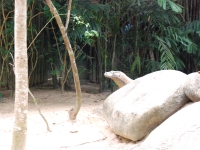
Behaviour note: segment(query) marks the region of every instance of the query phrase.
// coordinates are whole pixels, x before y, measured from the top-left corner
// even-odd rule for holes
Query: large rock
[[[194,73],[192,73],[187,76],[186,81],[184,87],[185,94],[193,101],[195,102],[200,101],[200,74],[196,72]]]
[[[178,71],[168,70],[158,71],[137,79],[114,92],[106,99],[103,105],[103,112],[104,116],[110,127],[113,132],[123,137],[136,141],[140,140],[149,133],[156,127],[162,123],[166,119],[173,114],[183,106],[188,100],[183,90],[183,86],[187,75]]]
[[[137,149],[140,150],[199,150],[200,148],[200,119],[200,102],[197,102],[185,107],[170,117],[154,130],[150,133],[150,135],[146,138],[142,144],[141,148]]]

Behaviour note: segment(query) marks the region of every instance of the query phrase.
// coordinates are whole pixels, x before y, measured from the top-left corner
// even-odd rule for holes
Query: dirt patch
[[[94,94],[83,92],[82,95],[82,105],[76,121],[70,122],[68,117],[68,113],[67,111],[74,107],[76,98],[76,92],[66,92],[62,94],[60,90],[46,89],[36,89],[31,89],[31,90],[38,101],[39,106],[43,114],[46,118],[52,131],[53,132],[48,132],[45,124],[34,105],[31,97],[29,97],[28,129],[27,134],[27,150],[70,150],[81,150],[85,149],[90,150],[118,150],[138,149],[139,143],[133,143],[132,141],[121,138],[114,134],[110,129],[107,123],[104,119],[102,115],[102,105],[106,97],[112,93],[106,92],[98,94]],[[4,95],[0,104],[0,142],[1,140],[0,149],[3,150],[9,150],[11,145],[13,123],[14,117],[13,119],[14,100],[8,95],[9,91],[4,91]],[[69,131],[74,131],[73,133]]]

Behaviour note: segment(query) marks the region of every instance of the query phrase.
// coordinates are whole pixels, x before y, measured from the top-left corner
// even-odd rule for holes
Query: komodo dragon
[[[109,72],[105,72],[104,75],[105,77],[110,78],[117,84],[119,88],[123,87],[124,86],[132,81],[134,81],[123,73],[124,72],[118,71],[111,71]]]

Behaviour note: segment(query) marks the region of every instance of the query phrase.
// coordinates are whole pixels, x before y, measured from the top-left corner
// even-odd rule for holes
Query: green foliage
[[[182,10],[181,6],[177,4],[170,0],[168,0],[170,6],[172,10],[176,12],[177,13],[183,12],[182,11]]]
[[[98,31],[92,30],[90,31],[85,31],[84,35],[85,41],[85,42],[91,46],[93,45],[91,44],[95,42],[95,37],[98,37],[99,36],[97,32]]]
[[[0,93],[0,101],[3,96],[1,92]]]
[[[195,54],[196,53],[198,49],[196,44],[189,38],[189,32],[184,31],[179,28],[175,27],[166,27],[168,28],[164,28],[162,33],[162,37],[157,36],[159,35],[154,35],[153,37],[158,40],[158,49],[161,53],[161,58],[160,56],[161,64],[161,68],[159,69],[173,69],[182,70],[185,66],[183,62],[178,58],[180,54],[181,50],[183,50],[187,52],[187,53],[191,53]]]
[[[156,38],[159,42],[158,50],[162,51],[161,52],[161,65],[160,69],[164,70],[171,69],[175,69],[175,66],[176,62],[174,61],[174,57],[172,51],[170,49],[171,45],[169,41],[168,42],[168,43],[164,41],[164,40],[157,36],[155,36]]]
[[[97,14],[100,10],[104,10],[108,9],[105,5],[99,4],[93,4],[90,2],[85,0],[83,1],[78,0],[74,0],[72,4],[71,14],[70,19],[68,30],[67,30],[69,38],[72,44],[74,41],[75,40],[80,43],[87,43],[91,45],[91,43],[95,42],[95,38],[99,36],[100,33],[101,35],[101,26],[99,21],[103,18],[98,18]],[[67,5],[62,3],[64,2],[62,1],[53,1],[53,2],[59,13],[64,23],[66,19],[66,15]],[[44,8],[44,12],[45,16],[49,19],[52,18],[52,14],[50,12],[48,7],[46,5]],[[62,38],[60,34],[58,38]]]
[[[82,16],[78,16],[74,14],[72,14],[72,18],[73,30],[69,30],[70,33],[69,34],[71,39],[75,39],[88,44],[91,45],[95,42],[95,38],[99,36],[98,32],[95,30],[91,29],[91,26],[89,22],[86,23],[83,18]]]
[[[51,74],[54,75],[60,76],[60,71],[58,70],[53,70],[52,69]]]
[[[7,1],[5,0],[4,1],[0,3],[0,8],[2,11],[2,7],[6,13],[7,12],[13,10],[15,9],[13,9],[14,7],[14,0]]]
[[[122,36],[117,39],[122,42],[117,47],[118,62],[124,62],[124,64],[118,63],[118,68],[124,68],[123,72],[128,72],[129,69],[134,77],[137,73],[137,77],[138,76],[154,71],[162,69],[171,69],[184,70],[185,66],[185,59],[182,54],[194,54],[194,55],[198,53],[198,44],[193,40],[195,34],[195,38],[199,33],[199,28],[200,26],[199,21],[189,22],[184,25],[180,14],[182,11],[182,7],[173,1],[171,0],[163,0],[153,1],[149,2],[140,0],[140,2],[136,1],[132,1],[129,6],[123,5],[121,8],[123,16],[127,20],[123,20],[123,24],[120,23],[120,28]],[[119,13],[115,15],[121,18],[117,20],[123,19],[122,18]],[[112,26],[110,31],[115,28],[111,23]],[[150,50],[152,55],[154,55],[150,57]],[[115,17],[113,14],[113,18]]]
[[[80,1],[76,0],[74,1],[73,2],[73,6],[71,12],[71,18],[69,27],[68,32],[70,39],[75,39],[81,42],[87,43],[91,45],[95,40],[95,37],[98,37],[101,33],[101,26],[100,22],[102,18],[100,17],[99,19],[98,15],[99,11],[108,9],[107,7],[101,4],[93,4],[88,1]]]
[[[178,13],[181,13],[182,11],[182,9],[180,5],[176,3],[171,0],[158,0],[158,4],[162,7],[163,7],[164,11],[165,10],[167,9],[167,5],[168,3],[170,7],[174,12]]]
[[[138,55],[136,55],[135,59],[131,67],[131,68],[130,72],[133,73],[135,71],[136,67],[137,67],[139,75],[141,72],[141,63],[140,56]]]
[[[117,37],[115,45],[116,53],[115,62],[116,70],[120,70],[130,75],[135,78],[154,71],[162,69],[176,69],[182,71],[187,68],[187,64],[198,66],[200,66],[200,42],[200,20],[188,21],[186,23],[181,13],[183,8],[174,0],[129,0],[123,1],[119,0],[111,1],[101,1],[79,0],[73,0],[69,25],[67,31],[68,36],[73,47],[78,61],[83,61],[86,59],[92,59],[82,50],[86,44],[88,49],[91,46],[96,46],[96,41],[98,38],[100,47],[95,54],[99,53],[98,60],[102,66],[98,66],[104,70],[110,70],[115,37]],[[48,64],[59,69],[52,69],[52,75],[60,75],[65,68],[61,66],[59,56],[63,59],[66,56],[67,60],[65,65],[69,67],[68,57],[64,54],[66,52],[62,37],[54,19],[47,6],[38,0],[28,0],[28,16],[27,20],[29,24],[28,29],[28,43],[30,43],[37,33],[39,33],[40,28],[36,22],[41,21],[41,27],[52,18],[52,21],[47,28],[51,32],[53,27],[56,36],[50,33],[51,52],[50,53],[46,47],[41,47],[40,43],[44,41],[39,37],[34,42],[34,44],[28,52],[30,56],[34,56],[33,59],[28,59],[34,61],[36,53],[35,49],[38,49],[38,58],[47,60]],[[1,8],[4,7],[4,11],[8,14],[9,18],[4,25],[3,31],[0,35],[6,39],[5,43],[1,39],[0,51],[1,57],[7,56],[10,60],[10,56],[9,52],[14,52],[13,43],[14,32],[13,19],[14,1],[4,1],[4,2],[0,4]],[[59,0],[52,0],[60,15],[64,24],[66,20],[67,5],[67,1]],[[44,11],[45,18],[44,20],[34,19],[38,13]],[[80,72],[85,71],[86,68],[82,68]],[[31,8],[32,4],[34,7],[33,11]],[[59,49],[60,54],[57,53]]]

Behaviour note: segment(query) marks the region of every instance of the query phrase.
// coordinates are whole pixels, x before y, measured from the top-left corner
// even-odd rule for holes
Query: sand
[[[76,121],[70,121],[68,117],[68,110],[75,106],[76,96],[75,91],[69,91],[62,94],[59,89],[57,90],[49,88],[32,88],[31,90],[38,102],[38,104],[43,114],[47,120],[50,128],[51,132],[47,131],[47,128],[45,122],[39,114],[37,109],[34,104],[30,95],[29,98],[29,107],[28,116],[27,123],[28,121],[27,140],[27,150],[94,150],[138,150],[140,143],[135,143],[131,141],[118,136],[113,133],[110,129],[102,114],[102,109],[103,103],[107,96],[111,95],[111,92],[105,92],[96,94],[91,92],[89,93],[82,91],[82,105],[79,113],[77,117]],[[12,140],[12,131],[14,119],[14,99],[9,96],[10,91],[3,91],[3,96],[2,101],[0,104],[0,150],[9,150],[11,146]]]

